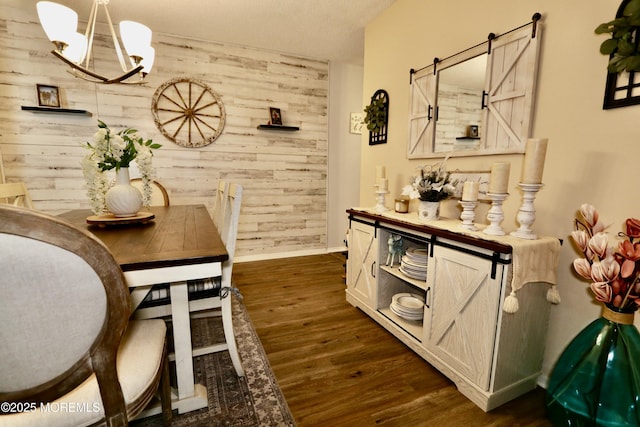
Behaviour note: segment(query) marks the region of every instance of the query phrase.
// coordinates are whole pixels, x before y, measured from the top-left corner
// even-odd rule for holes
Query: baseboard
[[[253,255],[238,256],[234,258],[234,263],[257,261],[295,257],[304,256],[326,254],[329,252],[325,249],[317,249],[315,250],[311,250],[297,251],[277,253],[268,253]]]

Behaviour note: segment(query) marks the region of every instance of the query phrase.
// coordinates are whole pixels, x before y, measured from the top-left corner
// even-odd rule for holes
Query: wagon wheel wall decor
[[[189,78],[176,78],[163,83],[155,92],[152,102],[152,110],[155,124],[165,137],[179,145],[190,148],[206,146],[216,140],[224,128],[226,113],[220,96],[203,82]]]

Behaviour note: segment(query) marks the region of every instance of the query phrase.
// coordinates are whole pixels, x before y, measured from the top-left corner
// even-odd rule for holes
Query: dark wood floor
[[[344,258],[340,253],[275,260],[241,263],[234,264],[234,282],[244,296],[244,301],[289,406],[299,426],[465,426],[550,426],[544,412],[544,391],[539,389],[486,413],[460,394],[450,381],[363,313],[345,301]]]

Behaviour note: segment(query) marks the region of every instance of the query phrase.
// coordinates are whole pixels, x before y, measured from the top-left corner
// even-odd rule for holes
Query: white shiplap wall
[[[0,3],[0,150],[4,159],[7,181],[25,181],[38,209],[54,214],[88,205],[84,192],[80,161],[85,152],[81,144],[90,139],[95,130],[98,117],[115,129],[134,127],[144,136],[164,145],[154,158],[157,179],[167,187],[173,204],[203,203],[212,208],[216,181],[221,178],[242,184],[245,188],[236,256],[248,258],[276,254],[320,251],[326,249],[326,219],[328,62],[236,46],[186,39],[154,32],[156,63],[146,86],[98,85],[75,78],[66,72],[66,67],[49,53],[51,46],[38,22],[34,3],[10,0]],[[152,98],[157,86],[179,75],[203,80],[220,95],[226,108],[227,120],[223,133],[213,144],[197,149],[183,148],[169,141],[155,128],[150,108]],[[21,105],[37,105],[35,83],[51,84],[60,87],[63,107],[89,110],[93,117],[52,114],[37,114],[21,111]],[[95,69],[114,75],[118,74],[117,61],[107,39],[101,39],[97,48]],[[268,121],[268,106],[281,108],[285,125],[300,126],[300,132],[273,132],[258,130],[257,126]]]

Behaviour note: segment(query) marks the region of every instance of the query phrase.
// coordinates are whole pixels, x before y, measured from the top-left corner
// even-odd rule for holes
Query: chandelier
[[[107,8],[108,0],[93,0],[93,3],[85,34],[77,33],[78,16],[75,11],[65,6],[50,1],[41,1],[37,3],[37,11],[40,22],[49,40],[54,44],[55,48],[51,53],[71,67],[69,72],[75,76],[94,83],[111,84],[115,83],[130,84],[145,84],[144,78],[151,70],[155,55],[155,51],[151,44],[152,31],[144,25],[131,21],[123,21],[119,23],[120,34],[124,48],[129,58],[130,66],[127,64]],[[103,6],[115,49],[123,74],[112,78],[106,77],[90,69],[97,14],[99,6]],[[135,76],[140,78],[135,81],[125,81]]]

